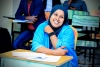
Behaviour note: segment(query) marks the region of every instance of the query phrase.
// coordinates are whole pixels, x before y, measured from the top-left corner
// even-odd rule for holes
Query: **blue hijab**
[[[68,23],[68,15],[67,11],[65,7],[61,5],[55,5],[52,9],[48,20],[48,24],[53,30],[56,36],[58,36],[58,35],[61,30],[63,26],[64,25]],[[57,10],[59,10],[59,9],[63,11],[64,13],[64,21],[62,25],[60,27],[56,28],[53,27],[50,22],[51,15]],[[50,40],[49,43],[50,48],[52,48],[51,40],[49,39]],[[49,36],[49,38],[50,38],[50,37]]]
[[[68,24],[68,15],[67,11],[65,7],[61,5],[56,5],[52,8],[48,21],[48,25],[53,29],[55,33],[59,33],[61,30],[63,26],[63,25]],[[57,10],[59,10],[59,9],[63,11],[64,13],[64,22],[60,27],[56,28],[53,27],[50,22],[51,15]]]

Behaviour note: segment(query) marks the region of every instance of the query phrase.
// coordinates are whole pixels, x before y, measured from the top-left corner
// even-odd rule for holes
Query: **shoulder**
[[[70,25],[64,25],[62,29],[64,32],[69,32],[67,31],[73,32],[72,27],[71,29]]]
[[[85,3],[86,5],[85,1],[82,1],[84,5]]]
[[[39,25],[38,28],[42,29],[43,28],[47,25],[48,21],[45,21]]]
[[[71,25],[64,25],[63,28],[66,29],[73,29],[69,26]]]
[[[82,2],[86,2],[84,1],[82,0]]]
[[[83,4],[84,3],[86,2],[82,0],[78,1]]]
[[[37,34],[39,32],[43,32],[45,27],[46,27],[47,23],[47,21],[45,21],[39,25],[36,29],[35,34]]]
[[[74,36],[74,32],[72,28],[68,25],[64,25],[59,35],[60,37],[61,35],[61,37],[65,35],[65,36],[69,36],[73,37]]]
[[[40,24],[40,26],[44,26],[47,25],[48,21],[44,21],[44,22]]]

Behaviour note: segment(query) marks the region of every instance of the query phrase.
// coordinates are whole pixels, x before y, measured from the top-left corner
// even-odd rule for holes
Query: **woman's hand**
[[[44,30],[47,34],[48,33],[54,32],[52,28],[48,25],[47,25]]]
[[[64,50],[65,46],[63,46],[59,48],[54,50],[54,55],[60,56],[64,56],[68,51],[69,50]]]

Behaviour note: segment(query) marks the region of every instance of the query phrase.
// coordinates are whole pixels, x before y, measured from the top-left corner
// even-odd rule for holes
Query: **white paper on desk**
[[[49,62],[56,62],[62,57],[60,56],[53,56],[45,55],[48,56],[44,59],[41,59],[29,57],[27,57],[27,59],[32,60],[44,61]]]
[[[41,61],[52,62],[56,62],[62,57],[60,56],[55,56],[47,55],[42,53],[38,53],[28,52],[12,52],[13,57],[14,56],[17,56],[21,58],[26,58],[30,60],[36,60]],[[40,57],[42,58],[39,58]]]
[[[47,57],[46,56],[46,55],[42,53],[38,53],[28,52],[12,52],[12,55],[15,56],[25,58],[34,58],[41,57],[42,59]]]
[[[25,23],[26,22],[31,22],[28,20],[20,20],[16,19],[12,21],[15,22],[21,22]]]

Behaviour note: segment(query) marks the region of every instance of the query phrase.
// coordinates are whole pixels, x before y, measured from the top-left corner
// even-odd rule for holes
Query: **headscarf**
[[[59,33],[63,26],[63,25],[68,24],[68,15],[67,11],[65,7],[61,5],[56,5],[52,8],[49,19],[48,20],[48,25],[53,29],[55,33]],[[56,28],[53,27],[50,22],[51,15],[57,10],[59,9],[62,10],[64,13],[64,21],[62,25],[60,27]]]
[[[55,5],[52,9],[48,20],[48,24],[53,30],[56,36],[58,36],[58,35],[61,30],[63,26],[63,25],[68,24],[68,15],[67,11],[65,7],[61,5]],[[60,27],[56,28],[53,27],[50,22],[51,15],[57,10],[59,9],[62,10],[64,13],[64,21],[62,25]],[[49,43],[49,47],[52,48],[51,41],[50,39]],[[50,38],[50,37],[49,36],[49,38]]]

